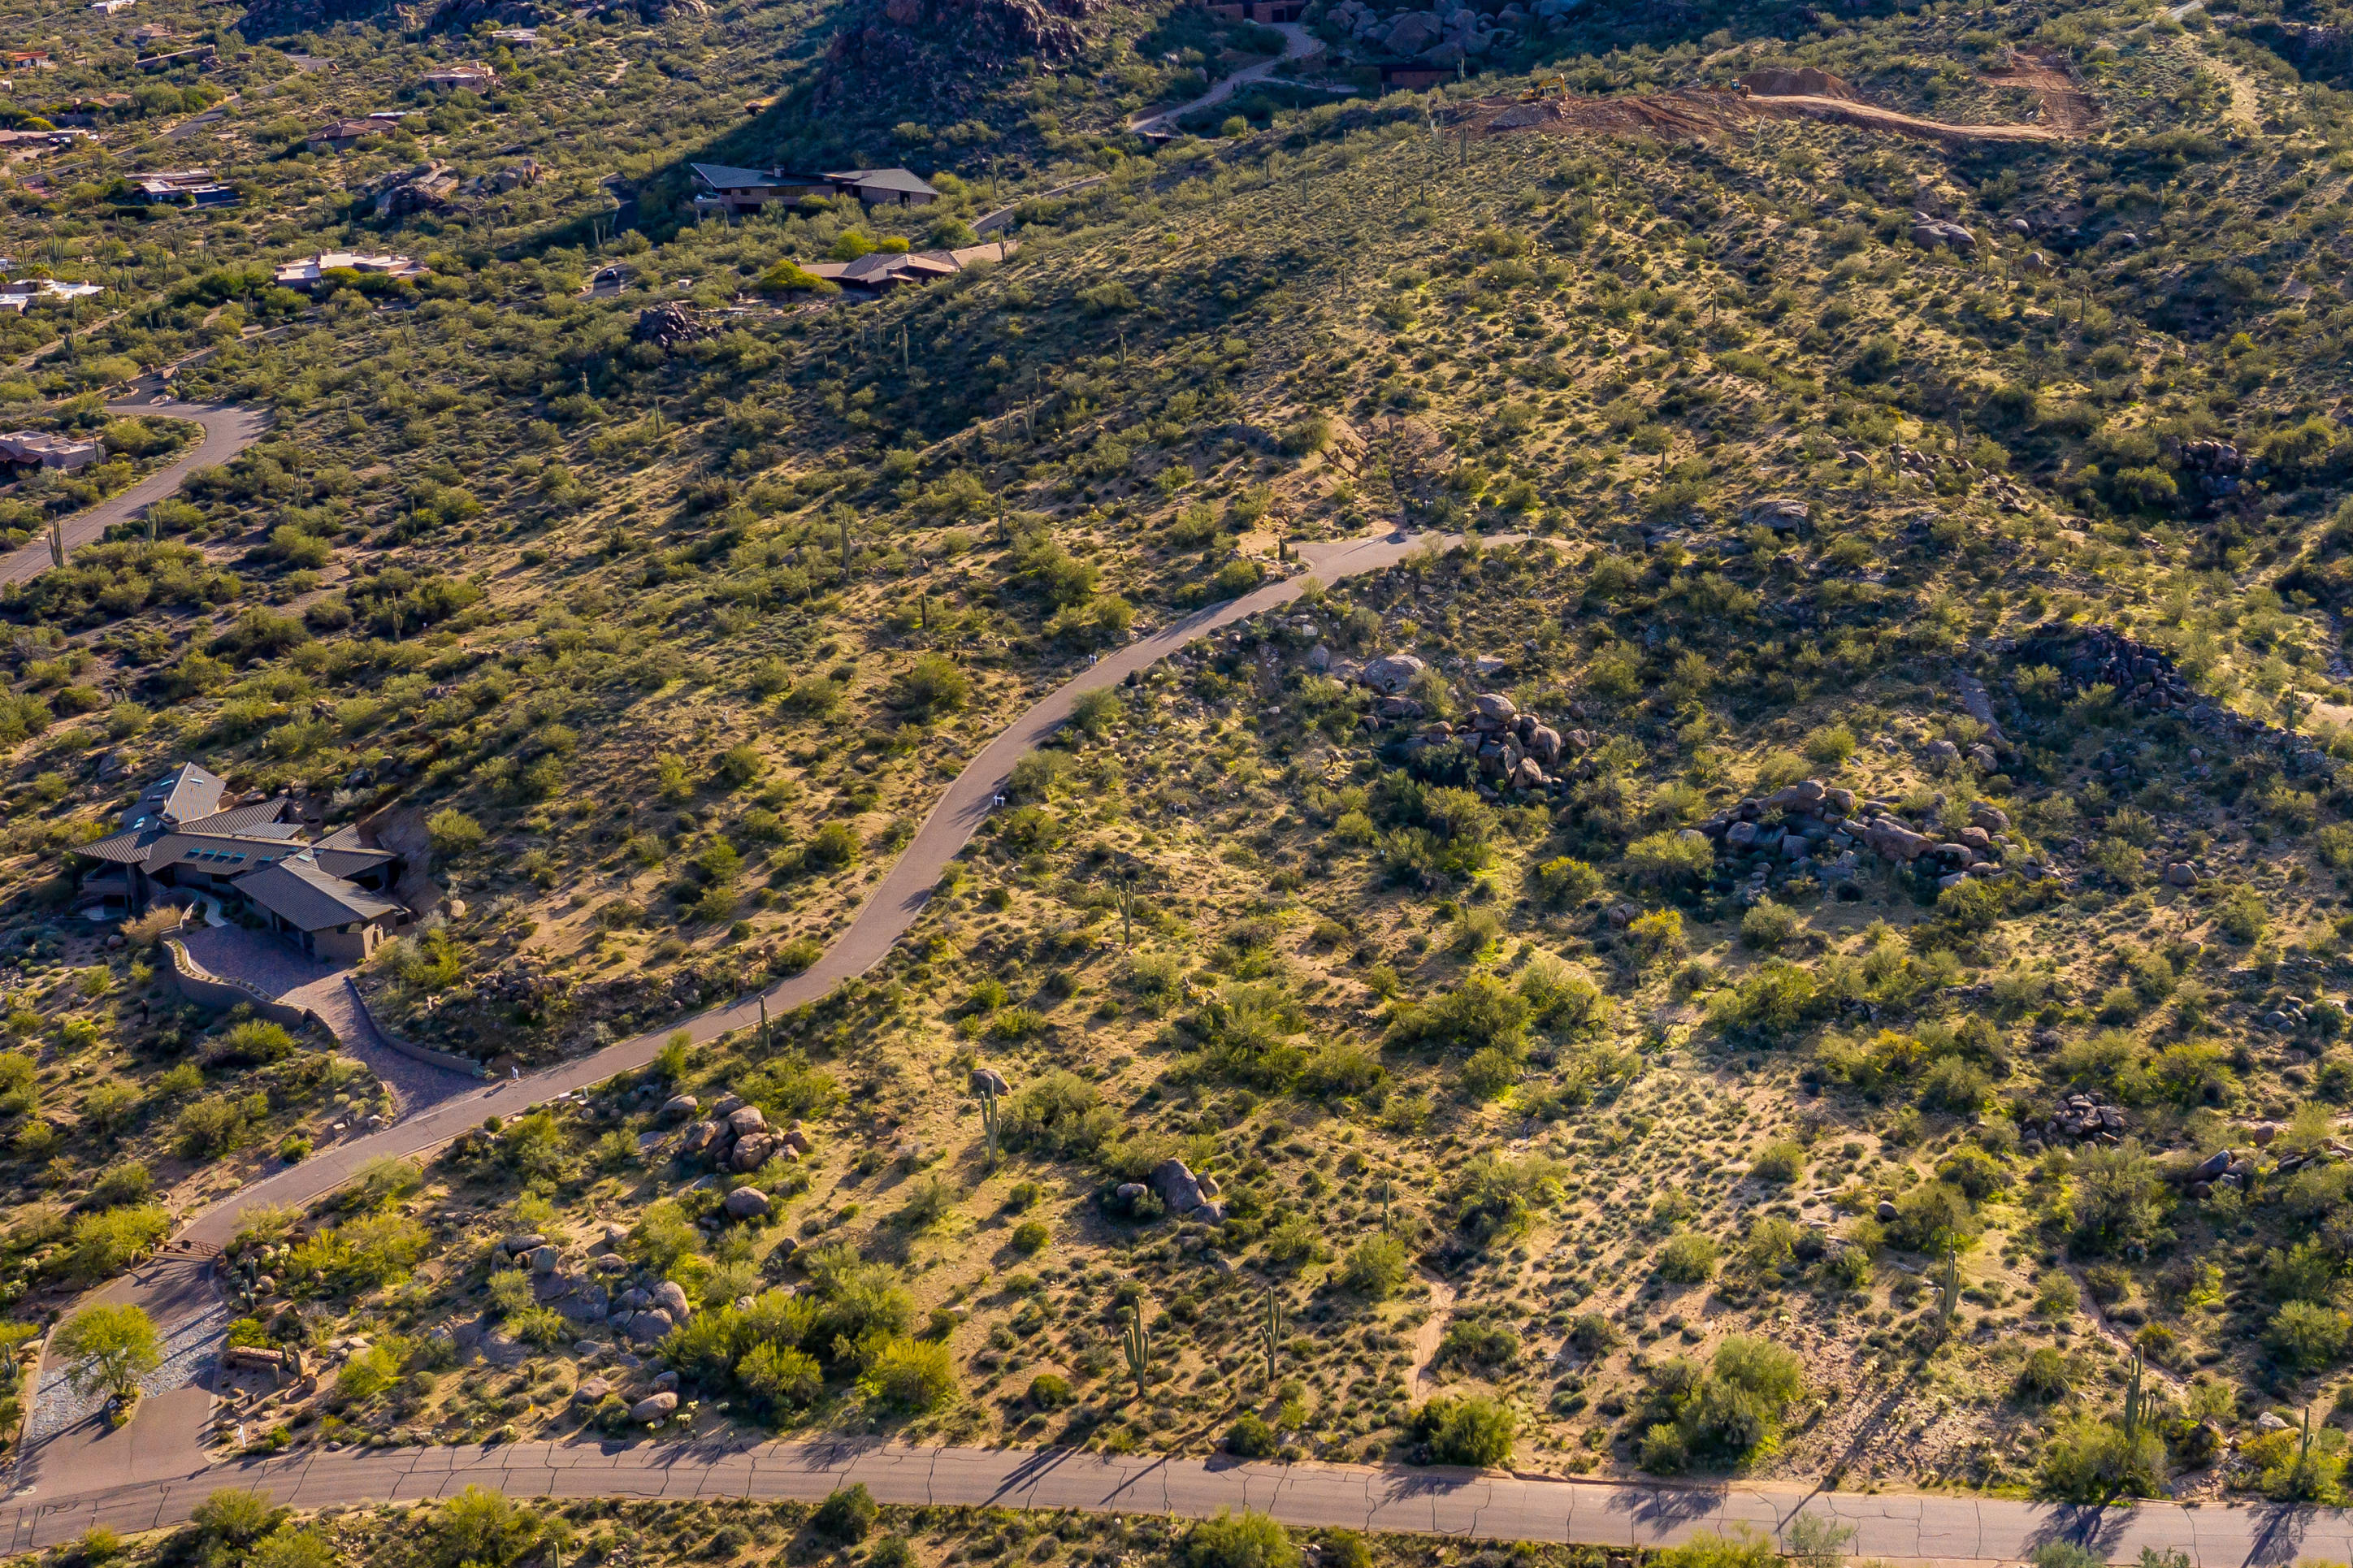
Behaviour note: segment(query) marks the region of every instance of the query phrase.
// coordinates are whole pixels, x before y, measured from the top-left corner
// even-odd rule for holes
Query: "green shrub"
[[[1662,1277],[1674,1283],[1695,1284],[1712,1278],[1720,1256],[1720,1247],[1714,1238],[1701,1232],[1685,1230],[1672,1237],[1661,1252],[1658,1268]]]
[[[1805,1168],[1806,1159],[1803,1147],[1789,1139],[1778,1139],[1768,1142],[1758,1150],[1751,1163],[1750,1175],[1782,1185],[1794,1182]]]
[[[1765,952],[1777,951],[1785,944],[1797,929],[1799,918],[1796,911],[1769,899],[1763,899],[1750,908],[1744,916],[1741,924],[1741,937],[1746,945]]]
[[[879,1507],[862,1482],[830,1493],[818,1508],[811,1521],[812,1529],[826,1538],[847,1545],[862,1541],[872,1529],[879,1517]]]
[[[2072,1390],[2073,1379],[2073,1370],[2064,1355],[2054,1347],[2043,1346],[2031,1351],[2021,1363],[2013,1385],[2020,1398],[2047,1404],[2063,1398]]]
[[[1296,1568],[1298,1554],[1286,1528],[1270,1516],[1246,1510],[1240,1514],[1222,1509],[1215,1519],[1198,1521],[1186,1536],[1182,1556],[1187,1568]]]
[[[1428,1445],[1431,1463],[1481,1468],[1502,1468],[1509,1465],[1516,1438],[1517,1416],[1507,1405],[1484,1395],[1435,1396],[1414,1413],[1409,1428],[1411,1435]]]
[[[2341,1361],[2353,1331],[2353,1317],[2343,1310],[2309,1300],[2289,1300],[2276,1310],[2266,1331],[2266,1342],[2284,1363],[2302,1371],[2317,1371]]]
[[[2123,1497],[2163,1496],[2165,1474],[2164,1442],[2149,1424],[2143,1424],[2136,1434],[2127,1436],[2121,1426],[2095,1416],[2084,1416],[2064,1426],[2045,1447],[2038,1472],[2038,1490],[2053,1500],[2104,1504]]]
[[[1256,1459],[1271,1458],[1279,1447],[1275,1431],[1257,1414],[1246,1411],[1229,1427],[1224,1440],[1225,1449],[1240,1458]]]
[[[1708,876],[1714,866],[1714,847],[1704,836],[1692,829],[1658,832],[1634,841],[1625,850],[1622,863],[1627,875],[1638,881],[1665,891],[1694,886]]]
[[[1362,1240],[1347,1254],[1342,1279],[1350,1289],[1375,1301],[1388,1300],[1410,1276],[1410,1258],[1404,1244],[1385,1232]]]

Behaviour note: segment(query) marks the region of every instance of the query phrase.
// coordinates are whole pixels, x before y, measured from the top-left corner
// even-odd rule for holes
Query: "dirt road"
[[[1242,68],[1212,85],[1204,94],[1190,102],[1131,120],[1127,128],[1132,133],[1176,129],[1176,121],[1186,115],[1227,100],[1241,87],[1270,76],[1280,66],[1311,57],[1324,49],[1324,45],[1303,26],[1294,23],[1275,25],[1286,40],[1283,55]]]

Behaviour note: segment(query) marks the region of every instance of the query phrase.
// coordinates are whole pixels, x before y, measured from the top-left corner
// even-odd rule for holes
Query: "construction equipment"
[[[1566,96],[1567,91],[1565,76],[1554,75],[1537,80],[1518,98],[1521,102],[1539,101],[1548,98]]]

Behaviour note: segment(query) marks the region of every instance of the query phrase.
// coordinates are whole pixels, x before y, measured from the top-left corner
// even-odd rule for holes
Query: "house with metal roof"
[[[774,202],[796,202],[810,197],[850,196],[866,205],[923,205],[939,199],[940,193],[919,176],[904,168],[807,174],[777,169],[749,169],[712,163],[690,164],[700,188],[692,200],[697,211],[736,215],[755,212]]]
[[[692,200],[698,213],[716,212],[727,216],[757,212],[774,202],[794,203],[811,196],[831,196],[834,188],[822,175],[797,174],[779,169],[758,170],[714,163],[695,163],[689,165],[699,187]]]
[[[370,956],[381,941],[406,927],[414,917],[393,894],[405,868],[400,853],[365,841],[355,826],[311,841],[288,797],[237,802],[221,779],[194,763],[184,763],[151,784],[123,815],[120,830],[73,850],[86,864],[77,905],[87,919],[103,920],[141,913],[159,904],[209,906],[279,933],[305,953],[329,962],[358,962]]]
[[[901,252],[876,251],[849,262],[814,262],[802,265],[809,275],[831,280],[844,288],[880,292],[905,284],[924,284],[953,276],[975,265],[1000,262],[1019,249],[1018,240],[1008,240],[959,248]]]
[[[830,172],[822,176],[840,194],[854,196],[867,206],[890,205],[904,207],[928,205],[939,199],[941,192],[905,168]]]

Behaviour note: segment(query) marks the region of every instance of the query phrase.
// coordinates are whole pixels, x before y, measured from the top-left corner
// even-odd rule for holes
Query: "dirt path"
[[[2098,1332],[2128,1355],[2137,1350],[2129,1335],[2109,1320],[2093,1292],[2081,1267],[2070,1260],[2062,1264],[2077,1289],[2083,1311],[2091,1319]],[[2154,1362],[2146,1362],[2147,1372],[2168,1389],[2179,1393],[2184,1386],[2181,1379]]]
[[[1452,1306],[1458,1296],[1454,1288],[1435,1276],[1426,1274],[1430,1310],[1430,1315],[1416,1331],[1409,1384],[1418,1394],[1424,1392],[1425,1386],[1435,1383],[1430,1371],[1451,1318]]]

